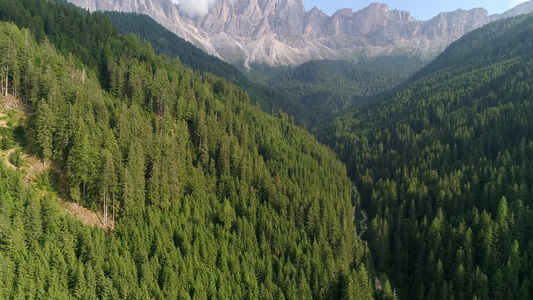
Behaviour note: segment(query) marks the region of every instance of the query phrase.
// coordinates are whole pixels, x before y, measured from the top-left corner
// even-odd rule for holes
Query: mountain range
[[[188,15],[181,7],[170,0],[66,0],[89,10],[133,12],[148,15],[170,30],[208,53],[235,64],[242,64],[246,67],[253,63],[264,63],[271,66],[284,65],[295,65],[311,60],[358,60],[362,57],[374,57],[395,54],[415,56],[431,59],[441,52],[451,43],[470,31],[493,21],[533,11],[533,1],[526,2],[502,14],[491,15],[483,8],[464,10],[459,9],[452,12],[443,12],[427,21],[419,21],[412,17],[409,12],[389,9],[388,5],[373,3],[361,10],[355,12],[350,9],[339,9],[331,17],[315,7],[307,11],[302,0],[216,0],[206,15]]]

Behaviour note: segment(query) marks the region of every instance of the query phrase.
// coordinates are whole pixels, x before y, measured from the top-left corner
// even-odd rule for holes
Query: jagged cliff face
[[[489,16],[485,9],[459,10],[440,14],[428,21],[417,21],[406,11],[390,10],[386,4],[372,4],[356,13],[349,9],[340,9],[330,17],[315,7],[307,12],[302,0],[216,0],[207,15],[192,17],[180,11],[180,7],[169,0],[67,0],[90,11],[99,10],[109,10],[140,13],[148,15],[170,30],[208,52],[230,62],[243,62],[246,66],[254,62],[272,65],[294,65],[316,59],[342,59],[355,60],[362,56],[369,57],[394,54],[418,55],[430,58],[438,54],[448,45],[468,32],[499,18],[513,16],[533,10],[533,1],[521,5],[515,9],[500,15]]]
[[[180,18],[177,7],[169,0],[100,0],[77,0],[75,1],[67,0],[76,5],[92,11],[111,11],[134,12],[148,15],[165,26],[168,24],[174,24],[179,25],[180,21]]]

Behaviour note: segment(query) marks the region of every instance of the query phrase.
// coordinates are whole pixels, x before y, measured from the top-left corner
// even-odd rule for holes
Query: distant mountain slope
[[[166,29],[147,15],[140,15],[133,13],[110,12],[105,13],[111,18],[111,22],[118,28],[121,33],[132,33],[139,37],[139,39],[149,41],[156,53],[169,55],[171,57],[178,57],[183,64],[202,73],[207,72],[222,77],[246,90],[250,96],[252,103],[259,103],[264,111],[269,113],[276,112],[280,109],[294,116],[297,123],[302,124],[309,123],[308,119],[310,114],[306,108],[298,103],[295,99],[268,86],[251,81],[235,67],[217,57],[208,54]]]
[[[109,10],[131,12],[149,15],[162,25],[209,53],[235,64],[244,64],[247,68],[254,63],[264,63],[270,65],[295,65],[311,60],[357,60],[361,57],[371,57],[387,55],[409,55],[432,59],[448,45],[471,30],[478,28],[501,16],[489,16],[485,9],[480,8],[464,11],[443,12],[428,21],[416,21],[408,12],[389,9],[388,5],[374,3],[365,8],[355,12],[350,9],[341,9],[328,16],[315,7],[307,11],[302,0],[244,0],[240,1],[220,0],[212,1],[210,11],[206,14],[190,16],[184,9],[168,0],[67,0],[90,10]],[[502,15],[508,17],[518,13],[524,13],[531,6],[523,5],[521,10],[514,10]]]
[[[466,68],[478,68],[502,61],[512,57],[519,57],[530,54],[531,48],[527,45],[530,43],[528,34],[532,34],[528,26],[518,27],[519,31],[510,33],[509,27],[509,23],[503,22],[493,22],[474,32],[469,33],[459,40],[451,44],[443,53],[414,76],[412,81],[430,74],[439,72],[445,69],[455,69],[461,72]]]
[[[310,61],[290,69],[282,75],[273,78],[267,83],[272,87],[285,93],[296,99],[309,110],[310,118],[310,124],[316,125],[322,121],[327,120],[335,113],[341,112],[349,107],[385,92],[399,85],[424,66],[425,62],[417,58],[401,57],[395,57],[391,56],[365,60],[357,63],[342,61]]]
[[[245,76],[234,66],[204,52],[163,27],[148,16],[131,13],[106,12],[115,26],[123,33],[133,33],[141,39],[149,41],[156,53],[168,55],[172,57],[177,56],[183,64],[201,72],[207,72],[223,77],[245,89],[249,93],[252,103],[258,102],[265,111],[275,113],[280,109],[294,117],[297,123],[305,127],[310,128],[333,114],[362,99],[374,96],[396,86],[426,64],[418,58],[397,57],[370,59],[357,63],[337,61],[312,61],[292,69],[283,75],[274,76],[272,80],[263,84],[256,83]]]
[[[533,11],[533,1],[527,1],[523,3],[522,3],[511,9],[501,14],[496,14],[491,16],[491,20],[496,20],[518,16],[523,14],[527,14]]]
[[[236,68],[217,57],[207,54],[192,44],[177,36],[148,16],[134,13],[125,13],[110,11],[105,13],[111,18],[111,22],[116,26],[121,33],[133,33],[138,36],[140,40],[148,40],[157,54],[166,54],[172,57],[178,56],[181,62],[192,69],[210,73],[225,78],[229,81],[237,83],[247,83],[246,77]]]
[[[453,44],[428,66],[404,89],[371,104],[364,105],[335,119],[322,135],[347,165],[348,171],[360,194],[360,202],[369,217],[369,225],[364,237],[368,240],[377,270],[385,272],[401,298],[438,299],[531,299],[533,292],[533,136],[533,15],[526,15],[489,24],[468,34]]]

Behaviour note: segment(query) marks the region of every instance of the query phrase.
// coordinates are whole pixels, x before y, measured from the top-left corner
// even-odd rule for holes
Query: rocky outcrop
[[[442,13],[427,21],[417,21],[408,12],[389,9],[388,5],[374,3],[356,13],[350,9],[342,9],[329,16],[316,8],[306,11],[302,0],[215,0],[208,14],[192,16],[180,11],[180,6],[168,0],[67,0],[91,11],[98,10],[111,10],[147,14],[173,32],[208,52],[230,62],[242,62],[247,66],[254,62],[272,65],[293,65],[315,59],[357,59],[362,56],[369,57],[394,54],[402,54],[432,57],[438,54],[448,45],[470,31],[484,25],[493,20],[533,11],[533,1],[522,4],[504,14],[489,16],[485,9],[480,8]]]
[[[177,7],[169,0],[116,0],[111,1],[103,0],[104,1],[96,0],[78,0],[74,1],[67,1],[91,11],[109,11],[132,12],[149,15],[158,22],[162,21],[166,24],[161,23],[165,26],[168,24],[173,24],[178,25],[180,22],[180,18]]]

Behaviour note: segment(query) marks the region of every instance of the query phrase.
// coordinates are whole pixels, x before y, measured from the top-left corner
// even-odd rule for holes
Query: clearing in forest
[[[79,219],[83,224],[94,227],[99,227],[107,231],[113,230],[115,221],[111,220],[105,222],[102,213],[98,212],[93,212],[77,203],[74,203],[66,200],[66,193],[47,192],[38,187],[35,181],[38,176],[50,172],[51,168],[58,170],[51,165],[49,161],[44,161],[34,156],[27,153],[20,155],[20,162],[17,167],[12,161],[12,156],[17,149],[22,150],[21,145],[13,145],[13,148],[5,149],[0,148],[0,159],[4,160],[5,164],[9,167],[20,172],[25,182],[29,184],[33,184],[37,190],[41,191],[42,196],[48,196],[57,198],[64,212]],[[15,127],[26,118],[21,101],[10,95],[6,97],[0,97],[0,128]],[[3,137],[0,131],[0,142]]]
[[[97,213],[93,212],[86,208],[76,203],[67,201],[62,201],[61,206],[64,211],[73,216],[79,219],[83,224],[94,227],[98,227],[102,228],[107,231],[114,230],[114,224],[113,220],[108,220],[104,225],[104,220],[103,215],[99,212]]]

